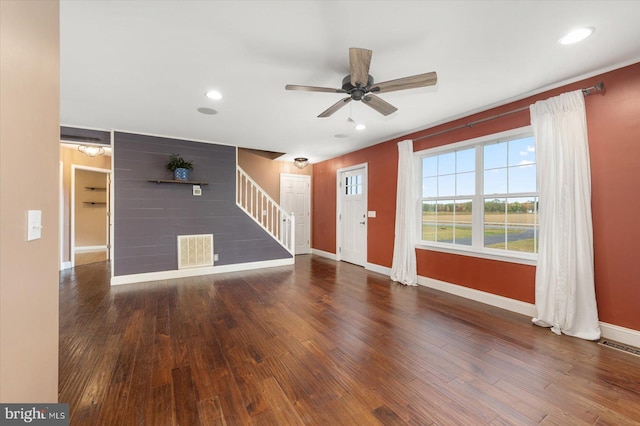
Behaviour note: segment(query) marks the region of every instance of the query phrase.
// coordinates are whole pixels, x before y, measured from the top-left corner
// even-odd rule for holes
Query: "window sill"
[[[416,249],[435,251],[459,255],[468,256],[492,260],[514,263],[535,266],[537,265],[537,255],[535,254],[512,255],[503,253],[496,250],[486,250],[480,251],[469,248],[469,249],[432,244],[419,243],[415,245]]]

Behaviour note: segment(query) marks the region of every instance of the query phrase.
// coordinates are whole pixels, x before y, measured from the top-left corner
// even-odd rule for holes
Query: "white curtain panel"
[[[584,96],[580,90],[535,103],[530,107],[531,119],[536,147],[538,184],[540,197],[539,208],[540,229],[539,234],[539,247],[535,283],[535,301],[537,317],[532,320],[537,325],[551,328],[555,334],[565,334],[589,340],[600,339],[600,332],[595,295],[590,169]]]
[[[414,172],[413,140],[406,140],[398,143],[399,158],[398,165],[396,212],[394,248],[393,259],[390,277],[394,281],[407,285],[417,285],[417,272],[415,246],[417,235],[416,227],[418,220],[417,214],[418,208],[416,193],[416,179]]]

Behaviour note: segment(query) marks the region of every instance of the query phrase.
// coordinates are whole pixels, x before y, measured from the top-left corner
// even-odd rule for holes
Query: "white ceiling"
[[[282,160],[304,155],[314,163],[418,130],[610,69],[640,61],[640,1],[202,1],[61,1],[61,124],[73,126],[131,131],[207,141],[286,153]],[[437,86],[380,94],[383,99],[397,107],[397,112],[385,118],[361,102],[353,102],[326,119],[315,116],[346,95],[283,90],[286,83],[339,88],[343,77],[348,74],[348,47],[373,49],[370,74],[379,82],[432,71],[439,73]],[[562,46],[556,40],[576,26],[595,26],[595,33],[581,44]],[[219,89],[225,98],[216,102],[203,96],[208,89]],[[367,125],[366,131],[357,131],[347,121],[348,116]],[[203,115],[196,110],[201,107],[215,108],[217,115]]]

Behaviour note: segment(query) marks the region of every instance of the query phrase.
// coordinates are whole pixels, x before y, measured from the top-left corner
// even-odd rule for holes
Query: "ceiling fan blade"
[[[288,84],[285,87],[286,90],[295,90],[306,91],[317,92],[338,93],[346,93],[346,91],[342,89],[338,89],[322,87]]]
[[[347,97],[342,99],[330,107],[319,115],[318,114],[318,118],[323,118],[328,117],[351,101],[352,99],[351,97]]]
[[[364,96],[362,100],[366,105],[372,108],[382,114],[386,116],[391,114],[397,110],[397,108],[385,101],[379,97],[372,94],[367,94],[369,95]]]
[[[371,50],[359,48],[349,48],[349,54],[350,68],[351,84],[355,87],[365,87],[368,82],[369,71],[372,53]]]
[[[436,72],[431,72],[429,73],[421,74],[397,79],[379,83],[373,85],[370,92],[375,93],[380,93],[423,87],[437,84],[437,76]]]

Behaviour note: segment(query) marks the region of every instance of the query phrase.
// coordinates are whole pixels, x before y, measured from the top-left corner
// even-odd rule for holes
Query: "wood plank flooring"
[[[593,343],[553,333],[532,325],[529,318],[422,287],[406,287],[390,282],[388,277],[351,265],[313,256],[297,256],[295,266],[130,285],[109,287],[107,262],[86,265],[62,272],[60,288],[60,367],[59,400],[70,404],[71,425],[534,425],[640,425],[640,358]]]
[[[104,262],[107,258],[107,254],[106,250],[100,250],[102,251],[86,252],[76,253],[74,260],[74,265],[79,266],[91,263]]]

